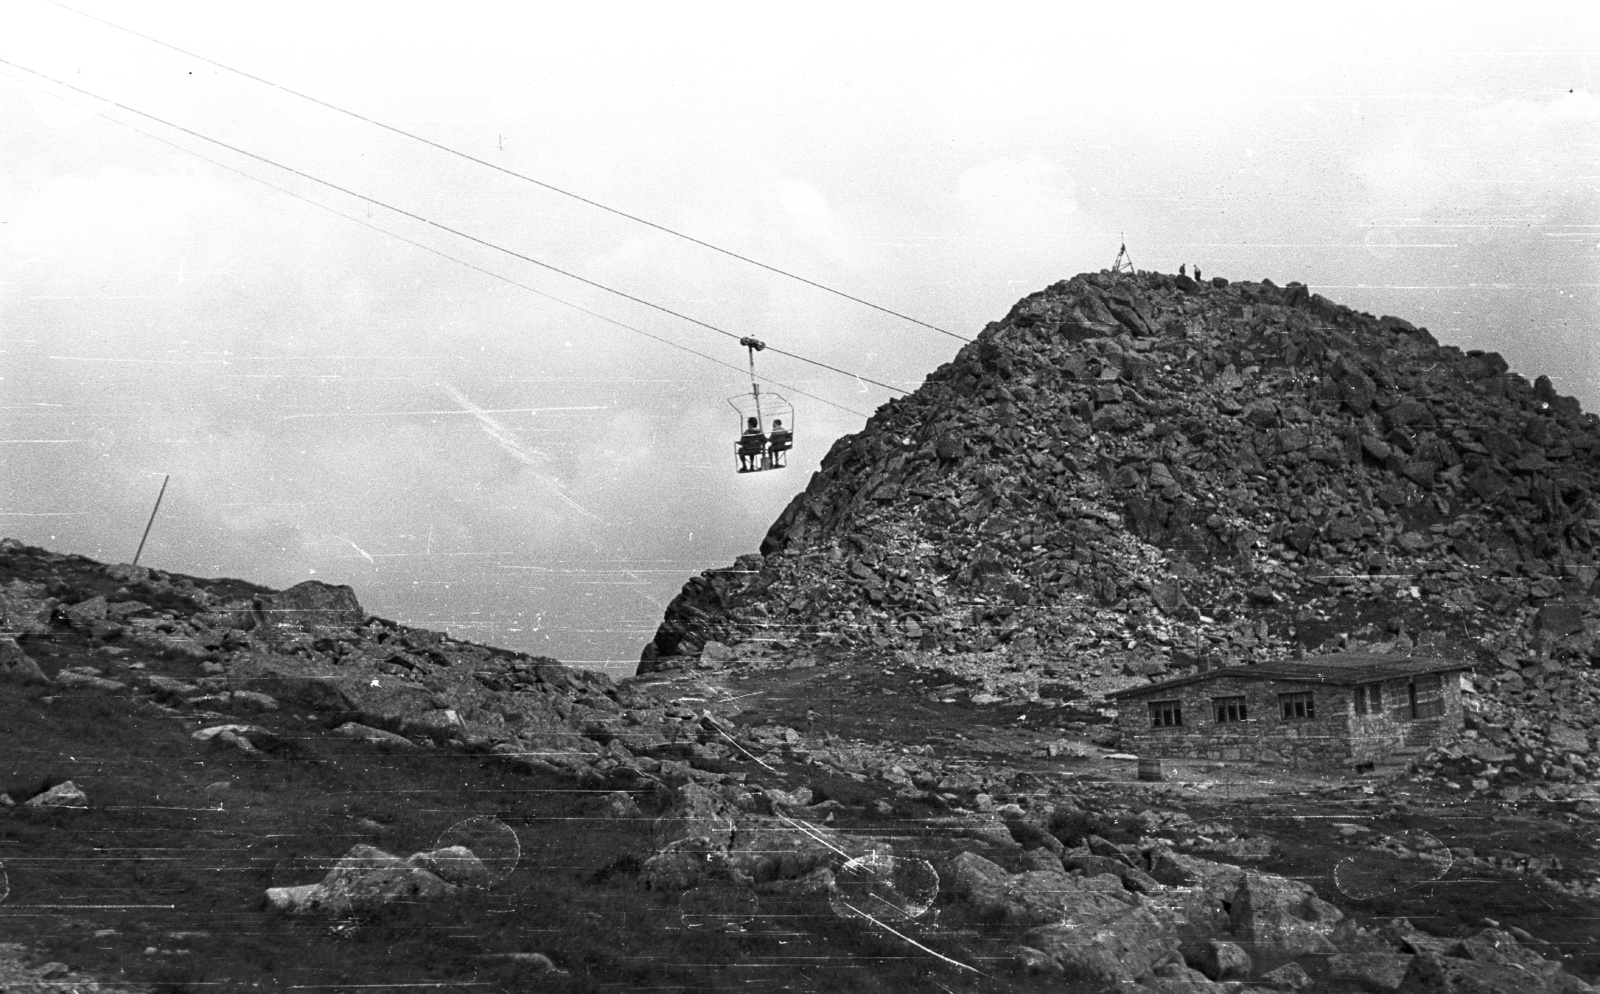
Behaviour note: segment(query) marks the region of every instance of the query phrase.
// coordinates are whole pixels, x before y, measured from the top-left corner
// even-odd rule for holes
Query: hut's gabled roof
[[[1356,685],[1431,673],[1453,672],[1470,669],[1472,664],[1463,661],[1424,657],[1407,657],[1354,653],[1344,653],[1252,665],[1222,667],[1108,694],[1111,699],[1131,698],[1225,676],[1251,679],[1343,685]]]

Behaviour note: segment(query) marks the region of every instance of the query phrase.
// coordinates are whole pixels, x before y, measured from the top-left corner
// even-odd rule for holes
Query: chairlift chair
[[[764,342],[745,336],[739,342],[748,349],[751,374],[751,392],[728,398],[728,402],[738,414],[737,430],[739,434],[735,443],[736,464],[740,473],[757,472],[787,467],[787,453],[792,449],[795,426],[793,408],[782,395],[769,392],[763,393],[756,379],[753,354],[765,348]]]

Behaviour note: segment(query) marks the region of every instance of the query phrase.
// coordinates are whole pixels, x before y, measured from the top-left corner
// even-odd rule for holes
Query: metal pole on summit
[[[1126,248],[1125,235],[1123,235],[1118,253],[1111,268],[1112,273],[1134,273],[1134,268]]]
[[[165,474],[163,481],[150,517],[132,561],[132,565],[137,565],[141,554],[153,524],[171,474]]]

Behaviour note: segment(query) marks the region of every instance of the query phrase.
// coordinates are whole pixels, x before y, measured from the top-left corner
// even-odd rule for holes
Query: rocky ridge
[[[841,439],[768,532],[759,552],[689,580],[641,657],[641,673],[687,666],[756,669],[844,657],[895,659],[966,688],[974,702],[1093,699],[1206,661],[1225,664],[1333,649],[1466,655],[1477,664],[1473,706],[1485,756],[1524,755],[1541,775],[1558,780],[1591,780],[1599,700],[1595,528],[1600,527],[1600,422],[1542,376],[1529,383],[1496,354],[1444,346],[1405,319],[1355,312],[1301,286],[1102,272],[1078,276],[1026,297],[908,396],[884,404],[860,433]]]

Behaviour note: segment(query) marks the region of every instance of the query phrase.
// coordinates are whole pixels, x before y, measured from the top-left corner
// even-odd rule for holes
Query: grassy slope
[[[332,718],[283,710],[252,718],[171,710],[131,693],[0,685],[0,790],[20,799],[68,778],[88,792],[89,811],[0,810],[0,853],[12,890],[0,906],[0,936],[82,971],[180,990],[291,988],[398,990],[422,983],[463,990],[928,990],[933,980],[953,991],[1049,988],[1048,979],[1019,977],[999,956],[1006,936],[964,918],[962,906],[942,899],[940,926],[917,933],[920,940],[989,972],[987,979],[947,966],[885,934],[833,916],[824,898],[756,897],[736,884],[713,883],[679,896],[638,888],[637,860],[652,851],[648,819],[605,819],[604,795],[624,784],[592,785],[513,770],[496,759],[452,749],[389,752],[327,734]],[[1568,968],[1592,977],[1600,957],[1587,922],[1592,909],[1519,877],[1464,873],[1377,903],[1347,901],[1325,880],[1333,863],[1355,850],[1327,828],[1332,820],[1354,818],[1384,832],[1424,827],[1451,844],[1557,852],[1571,865],[1591,853],[1592,828],[1552,812],[1512,812],[1482,803],[1438,812],[1364,811],[1360,795],[1259,805],[1189,804],[1196,820],[1221,819],[1277,840],[1262,868],[1300,877],[1362,920],[1404,914],[1440,934],[1465,934],[1486,914],[1528,929],[1580,958]],[[367,842],[403,855],[430,846],[449,825],[472,815],[496,815],[518,835],[524,853],[517,871],[495,889],[425,906],[399,907],[350,929],[292,920],[265,908],[265,887],[312,882],[354,843]],[[1019,731],[1016,708],[914,708],[872,692],[865,666],[852,685],[815,672],[833,694],[767,674],[739,688],[759,702],[741,721],[785,720],[803,727],[806,709],[820,708],[810,734],[940,741],[940,755],[1005,757]],[[890,834],[932,858],[971,846],[918,822],[902,802],[895,818],[868,815],[872,801],[892,796],[886,785],[790,764],[785,789],[802,785],[856,807],[838,817],[845,832]],[[1095,808],[1168,806],[1120,784],[1069,782],[1070,763],[1029,763],[1011,756],[1044,794],[1068,785]],[[244,719],[277,731],[284,745],[261,757],[208,747],[190,738],[197,728]],[[47,672],[104,660],[85,634],[61,627],[22,642]],[[162,658],[137,647],[122,660],[186,681],[201,676],[198,662]],[[554,976],[495,954],[546,953],[568,973]],[[1109,815],[1096,830],[1119,842],[1143,833]],[[98,565],[85,563],[82,572],[57,564],[80,592],[97,582]],[[635,796],[648,815],[659,812],[665,798],[634,783]],[[1415,804],[1439,806],[1450,794],[1419,785]],[[724,764],[765,783],[768,773],[736,758]],[[983,745],[999,735],[1007,742],[999,754]]]

